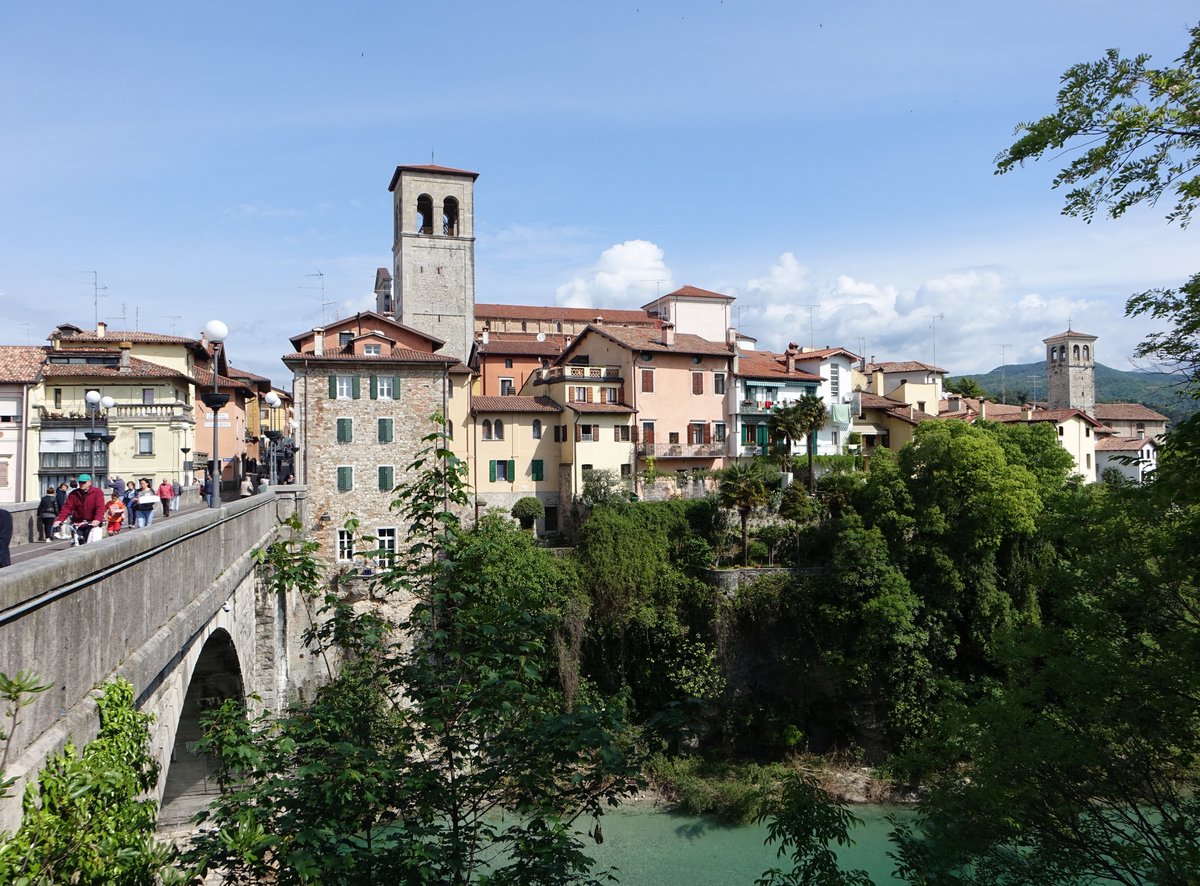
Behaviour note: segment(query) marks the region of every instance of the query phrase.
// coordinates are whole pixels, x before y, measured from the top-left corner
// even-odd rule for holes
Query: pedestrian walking
[[[134,512],[134,519],[136,528],[147,528],[152,525],[155,507],[159,502],[159,498],[152,487],[150,478],[141,478],[135,501]]]
[[[54,487],[50,486],[46,490],[46,494],[42,497],[37,510],[37,515],[39,523],[40,540],[44,543],[52,543],[53,539],[51,536],[54,519],[60,509]]]
[[[171,508],[173,512],[178,512],[181,504],[182,487],[179,481],[175,479],[172,483],[173,496],[171,500]]]
[[[13,531],[13,522],[11,514],[8,510],[0,508],[0,568],[11,566],[10,547]]]
[[[98,541],[103,537],[103,526],[105,503],[103,492],[92,484],[90,474],[80,474],[78,480],[79,485],[68,494],[66,502],[55,518],[53,528],[70,519],[83,534],[83,543]]]
[[[247,474],[242,480],[240,486],[240,497],[245,498],[253,495],[253,486],[250,478]]]
[[[110,535],[117,535],[127,519],[127,510],[118,492],[115,488],[105,509],[106,532]]]
[[[157,493],[162,504],[163,518],[169,517],[172,509],[171,504],[175,496],[174,488],[168,479],[164,478],[158,488]]]
[[[123,494],[125,487],[124,482],[121,476],[118,474],[110,477],[109,484],[111,490],[119,496]]]
[[[127,518],[127,526],[130,528],[135,528],[135,511],[137,492],[137,488],[132,481],[127,481],[125,485],[125,489],[122,496],[122,501],[126,508]]]
[[[61,510],[65,504],[69,489],[66,482],[61,482],[57,488],[56,493],[56,513]]]

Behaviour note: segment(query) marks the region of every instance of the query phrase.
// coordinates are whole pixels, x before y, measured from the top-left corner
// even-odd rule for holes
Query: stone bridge
[[[52,687],[24,710],[10,741],[6,772],[18,778],[14,797],[0,802],[0,831],[19,824],[21,789],[41,768],[47,755],[71,740],[80,747],[98,733],[96,691],[105,681],[120,675],[132,683],[139,708],[155,716],[150,741],[162,766],[157,797],[164,802],[159,825],[174,812],[181,821],[198,804],[175,801],[210,789],[208,761],[194,752],[201,712],[226,698],[260,697],[252,706],[278,712],[290,698],[307,694],[324,679],[324,666],[307,653],[300,638],[308,623],[308,602],[293,591],[278,595],[261,585],[251,552],[290,530],[280,524],[294,513],[304,521],[305,489],[282,486],[269,493],[228,503],[217,509],[185,512],[151,526],[0,570],[0,672],[32,671]]]

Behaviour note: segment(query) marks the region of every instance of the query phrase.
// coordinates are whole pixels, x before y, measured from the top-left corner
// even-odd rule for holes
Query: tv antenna
[[[932,358],[933,366],[937,368],[936,347],[936,324],[938,320],[944,320],[944,313],[937,313],[935,314],[925,315],[931,322],[930,327],[932,331]]]
[[[800,304],[795,307],[807,308],[809,313],[810,337],[809,349],[815,349],[813,326],[814,311],[821,306],[818,304]]]
[[[81,271],[78,273],[92,273],[93,279],[94,322],[98,326],[99,322],[98,303],[100,299],[108,296],[100,293],[107,293],[108,286],[100,286],[98,282],[98,271]]]
[[[1004,343],[993,345],[1001,349],[1001,383],[1002,389],[1001,398],[1001,402],[1007,404],[1006,393],[1006,352],[1013,345]]]
[[[173,335],[176,330],[177,320],[182,319],[182,315],[162,315],[167,319],[171,320],[171,331]]]
[[[652,282],[656,284],[656,300],[661,297],[661,284],[668,281],[664,280],[654,279],[645,279],[640,282]]]
[[[321,293],[321,298],[322,326],[327,323],[326,307],[333,306],[334,302],[326,300],[325,287],[325,275],[318,269],[313,273],[304,275],[311,278],[314,277],[319,278],[319,287],[309,286],[300,288],[314,289],[319,288]]]
[[[22,322],[17,325],[23,326],[25,328],[26,346],[31,344],[31,322]]]

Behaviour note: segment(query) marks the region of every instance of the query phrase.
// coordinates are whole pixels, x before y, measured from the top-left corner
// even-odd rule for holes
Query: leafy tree
[[[541,500],[531,496],[520,498],[512,507],[512,518],[517,519],[522,529],[529,530],[533,528],[537,520],[545,518],[545,507]]]
[[[792,458],[792,448],[795,441],[804,439],[808,431],[805,414],[798,403],[777,405],[769,415],[768,422],[772,438],[777,441],[781,441],[778,450],[781,471],[787,473],[790,469]]]
[[[967,376],[945,379],[945,390],[973,399],[984,399],[989,395],[974,377]]]
[[[208,740],[227,786],[193,855],[196,873],[219,870],[233,882],[324,883],[384,882],[470,884],[594,882],[575,822],[580,815],[595,816],[635,788],[637,764],[620,701],[580,692],[569,705],[559,684],[555,632],[561,628],[570,577],[507,520],[485,518],[474,531],[462,530],[457,515],[469,506],[460,465],[435,434],[407,472],[413,479],[397,488],[397,506],[409,531],[408,542],[371,592],[389,604],[382,612],[363,612],[332,596],[325,601],[326,624],[313,637],[318,644],[336,641],[347,661],[342,671],[309,706],[294,707],[283,719],[246,724],[230,710],[216,719]],[[389,608],[408,615],[383,618]]]
[[[619,497],[622,486],[621,482],[615,472],[605,469],[593,469],[584,473],[581,500],[589,507],[596,507],[607,503]]]
[[[763,468],[756,462],[745,462],[732,465],[721,472],[719,496],[722,504],[737,511],[741,521],[741,532],[743,555],[743,565],[748,565],[749,545],[748,523],[751,513],[757,508],[765,506],[770,499],[770,491],[767,485]]]
[[[151,717],[135,710],[132,685],[120,679],[107,683],[97,702],[100,719],[100,733],[79,752],[69,742],[61,753],[50,756],[36,783],[26,787],[21,828],[11,838],[0,842],[0,882],[37,884],[74,883],[152,884],[172,876],[168,866],[174,851],[155,841],[157,802],[144,797],[156,787],[159,769],[150,749],[148,727]]]
[[[794,407],[798,412],[801,427],[807,440],[808,478],[808,485],[810,494],[815,494],[816,486],[816,480],[813,468],[813,463],[816,447],[816,435],[828,420],[829,414],[824,402],[818,397],[814,395],[806,395],[795,402]]]

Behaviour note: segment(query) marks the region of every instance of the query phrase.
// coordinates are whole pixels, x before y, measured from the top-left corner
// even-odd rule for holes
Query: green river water
[[[776,846],[765,846],[766,826],[727,826],[705,818],[674,814],[648,804],[628,804],[601,817],[605,841],[600,845],[588,844],[586,851],[595,859],[599,868],[613,867],[622,886],[751,886],[764,871],[777,865],[787,871],[787,859],[776,860]],[[893,861],[888,857],[890,824],[884,819],[889,814],[906,817],[909,811],[895,807],[865,806],[851,809],[865,823],[851,832],[856,845],[838,851],[844,868],[864,868],[878,884],[892,882]]]

